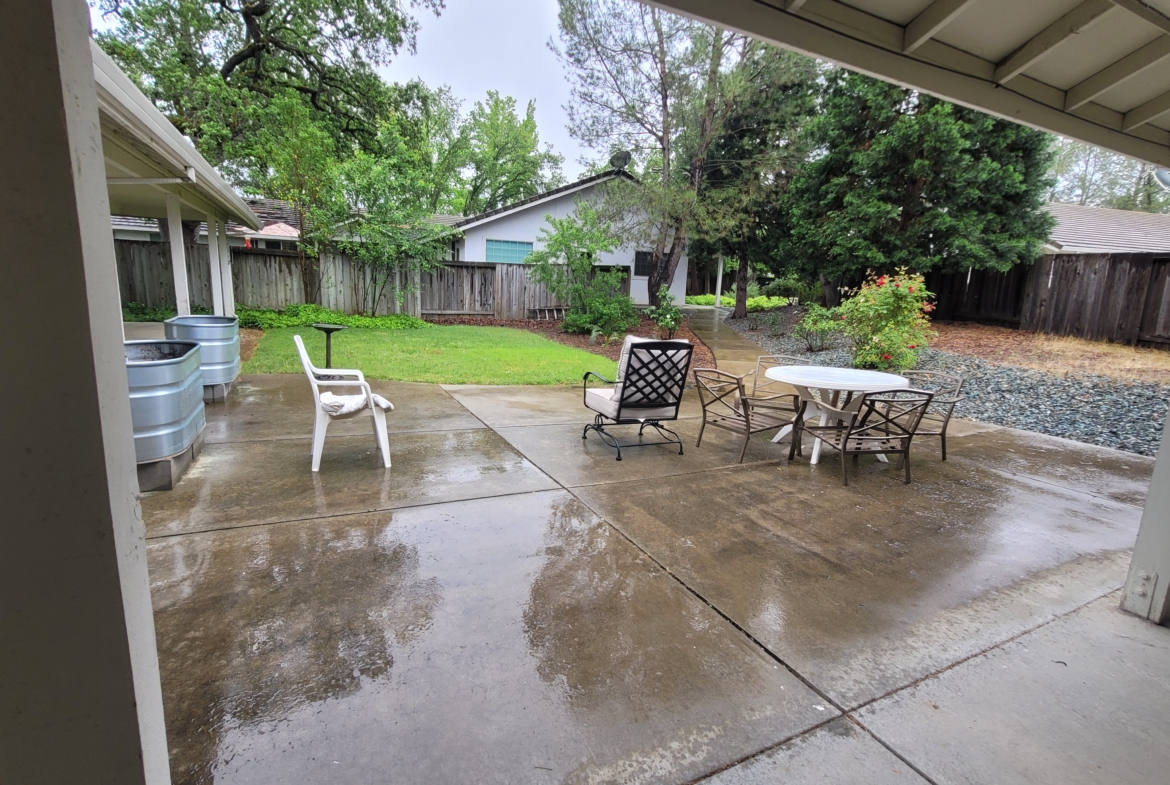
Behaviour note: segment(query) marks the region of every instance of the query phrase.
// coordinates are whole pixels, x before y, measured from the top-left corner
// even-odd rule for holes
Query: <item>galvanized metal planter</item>
[[[136,461],[141,464],[162,460],[182,453],[193,444],[204,428],[203,377],[200,367],[200,344],[190,341],[165,341],[126,341],[125,347]]]
[[[237,317],[191,315],[173,317],[163,322],[167,340],[194,341],[200,343],[203,378],[203,385],[231,384],[238,377],[240,369],[240,352],[239,323]]]

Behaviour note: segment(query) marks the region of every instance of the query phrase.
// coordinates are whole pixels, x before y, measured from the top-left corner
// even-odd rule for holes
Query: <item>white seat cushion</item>
[[[328,391],[321,393],[320,398],[321,408],[332,417],[341,417],[356,413],[367,408],[369,402],[365,394],[353,395],[338,395]],[[393,411],[394,407],[391,402],[377,394],[372,394],[374,402],[381,410]]]
[[[613,420],[617,419],[620,396],[620,385],[616,388],[588,388],[586,392],[585,405],[589,408]],[[676,407],[662,407],[646,409],[631,408],[627,407],[623,413],[624,418],[630,420],[650,420],[674,417],[677,411]]]

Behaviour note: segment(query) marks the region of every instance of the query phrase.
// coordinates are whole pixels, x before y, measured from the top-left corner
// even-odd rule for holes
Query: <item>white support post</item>
[[[716,307],[721,307],[721,297],[724,263],[723,255],[721,253],[718,257],[718,269],[715,287],[715,299]]]
[[[225,315],[222,287],[222,278],[219,243],[218,238],[220,230],[220,223],[216,217],[209,214],[206,218],[209,265],[209,275],[211,287],[213,313],[218,316]]]
[[[0,782],[30,784],[107,782],[129,785],[168,785],[170,774],[143,521],[136,498],[138,490],[107,185],[90,38],[89,10],[82,0],[0,1],[0,107],[0,243],[6,300],[0,314],[1,334],[14,337],[36,324],[35,338],[0,341],[0,364],[9,383],[0,386],[0,436],[6,470],[0,473],[0,662]],[[52,416],[26,416],[28,391],[15,380],[35,380],[37,406]]]
[[[223,297],[224,316],[236,316],[234,290],[231,262],[231,252],[227,241],[226,226],[226,220],[220,222],[220,229],[217,240],[219,249],[221,280],[221,290]]]
[[[1153,474],[1121,604],[1123,609],[1159,624],[1170,623],[1170,427],[1164,430]]]
[[[177,314],[182,316],[191,314],[191,308],[183,238],[179,197],[175,194],[167,193],[166,198],[166,205],[171,258],[172,263]]]

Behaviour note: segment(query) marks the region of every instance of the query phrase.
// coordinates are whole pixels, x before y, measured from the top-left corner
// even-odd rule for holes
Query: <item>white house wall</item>
[[[592,197],[593,185],[584,189],[504,214],[464,230],[464,237],[459,244],[459,260],[469,262],[486,262],[486,243],[487,239],[525,242],[533,242],[535,251],[542,249],[541,230],[549,227],[545,216],[561,218],[573,215],[578,199]],[[632,244],[603,255],[598,263],[604,265],[626,266],[631,268],[631,296],[636,304],[644,305],[649,303],[647,276],[632,276],[635,248]],[[688,259],[685,253],[680,259],[670,290],[678,303],[682,303],[685,295]]]

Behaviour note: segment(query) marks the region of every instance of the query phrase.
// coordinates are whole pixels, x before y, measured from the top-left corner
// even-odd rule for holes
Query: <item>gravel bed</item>
[[[1157,454],[1170,397],[1170,385],[1120,380],[1104,376],[1074,373],[1065,377],[1020,367],[994,364],[980,358],[927,349],[921,352],[919,369],[944,371],[965,377],[964,400],[956,408],[956,416],[1023,429],[1149,456]],[[831,350],[809,354],[803,342],[789,334],[771,335],[767,328],[749,332],[747,321],[727,318],[725,323],[771,352],[805,358],[810,365],[849,366],[851,355],[843,338],[838,338]]]

